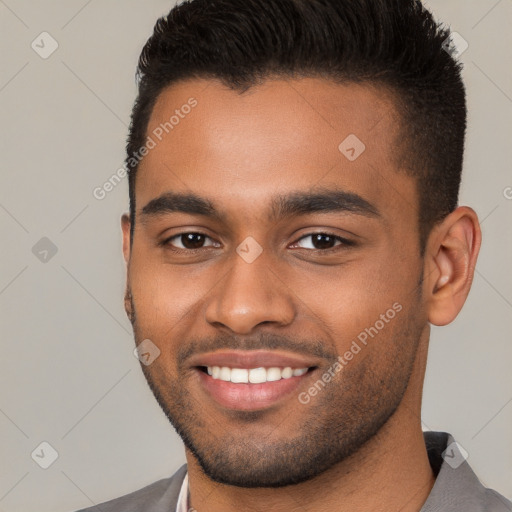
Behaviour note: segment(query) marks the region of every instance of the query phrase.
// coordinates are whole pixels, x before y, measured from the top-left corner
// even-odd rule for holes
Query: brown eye
[[[329,233],[311,233],[301,238],[296,244],[303,248],[315,250],[320,250],[327,251],[336,247],[341,246],[353,246],[354,244],[352,241],[345,239],[333,234]],[[301,246],[301,241],[306,241],[310,239],[310,243],[304,243],[302,242]]]
[[[187,232],[175,235],[165,240],[161,245],[169,246],[173,249],[178,250],[195,250],[210,246],[214,246],[214,244],[205,245],[206,240],[211,240],[211,238],[206,235],[202,233],[196,232]]]
[[[314,234],[316,235],[312,235],[312,242],[316,249],[328,249],[333,247],[336,241],[335,238],[330,235],[326,234]]]
[[[199,248],[203,245],[205,240],[205,236],[201,234],[197,233],[188,233],[180,235],[180,240],[183,246],[188,249],[195,249]]]

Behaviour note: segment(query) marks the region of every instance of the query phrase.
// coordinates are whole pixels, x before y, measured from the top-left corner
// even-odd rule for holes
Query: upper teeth
[[[212,378],[235,383],[261,383],[275,381],[282,379],[287,379],[293,376],[299,376],[304,374],[308,371],[308,367],[304,368],[293,369],[290,367],[281,368],[275,367],[266,368],[262,367],[250,369],[234,368],[214,366],[207,366],[207,372]]]

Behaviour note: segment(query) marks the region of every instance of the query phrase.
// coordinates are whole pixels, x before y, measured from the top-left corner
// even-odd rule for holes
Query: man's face
[[[143,370],[157,400],[207,475],[217,481],[246,487],[290,485],[314,477],[356,451],[381,428],[398,407],[407,388],[419,342],[426,339],[427,314],[421,297],[422,261],[419,255],[417,197],[414,179],[396,171],[401,149],[397,147],[398,119],[391,98],[382,90],[356,85],[338,85],[319,79],[269,81],[241,95],[213,81],[190,80],[167,88],[157,100],[147,131],[157,144],[142,160],[136,180],[136,217],[133,245],[129,256],[128,227],[124,225],[125,253],[129,260],[127,308],[132,313],[136,343],[148,339],[157,346],[161,354]],[[172,128],[159,139],[152,134],[175,114]],[[169,193],[200,198],[208,207],[188,198],[170,197]],[[192,108],[182,108],[192,96],[198,103]]]

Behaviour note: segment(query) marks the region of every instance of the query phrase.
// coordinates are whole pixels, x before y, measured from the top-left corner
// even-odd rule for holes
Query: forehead
[[[285,195],[287,191],[310,190],[332,187],[360,195],[373,204],[398,209],[398,199],[414,209],[416,201],[414,184],[410,178],[398,172],[398,154],[401,149],[397,146],[400,122],[391,93],[382,87],[354,84],[338,84],[318,78],[269,80],[242,93],[232,90],[215,80],[191,80],[174,84],[163,91],[156,101],[146,132],[152,146],[140,163],[137,179],[136,192],[138,212],[150,201],[162,194],[179,191],[203,196],[229,213],[230,208],[241,214],[254,215],[264,211],[267,216],[273,194]]]

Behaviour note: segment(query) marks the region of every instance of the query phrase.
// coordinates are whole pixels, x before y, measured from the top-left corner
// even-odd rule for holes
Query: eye
[[[184,233],[176,234],[160,243],[163,246],[169,246],[171,249],[179,251],[188,251],[200,249],[211,246],[219,247],[219,244],[215,242],[209,245],[205,245],[206,240],[214,241],[208,236],[199,232],[186,232]]]
[[[300,238],[294,245],[298,245],[303,248],[326,252],[330,250],[337,250],[336,247],[341,246],[354,246],[355,242],[330,233],[322,232],[318,233],[311,233]],[[309,238],[311,242],[304,245],[299,245],[302,240],[308,240]]]
[[[198,232],[184,232],[172,236],[159,243],[162,246],[178,252],[182,251],[189,252],[202,249],[208,247],[219,247],[222,245],[212,239],[208,235]],[[293,246],[297,246],[304,249],[317,250],[323,252],[328,252],[344,246],[354,246],[355,242],[331,233],[323,232],[311,233],[300,238]],[[310,242],[306,243],[309,238]]]

